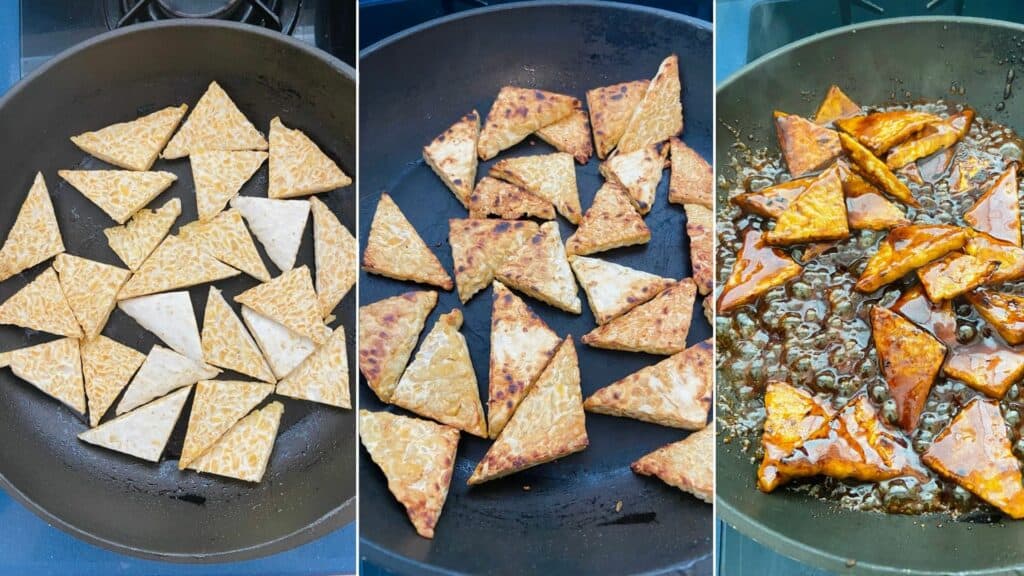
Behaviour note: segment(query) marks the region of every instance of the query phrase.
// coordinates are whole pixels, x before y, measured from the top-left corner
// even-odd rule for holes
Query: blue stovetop
[[[0,569],[0,575],[31,574],[35,576],[62,576],[70,573],[103,576],[143,574],[147,576],[180,575],[235,575],[244,576],[331,575],[355,573],[355,550],[356,532],[354,523],[320,539],[287,552],[256,560],[215,565],[183,565],[141,560],[111,552],[83,542],[51,526],[0,491]],[[15,0],[0,0],[0,95],[21,78],[21,45],[19,3]]]

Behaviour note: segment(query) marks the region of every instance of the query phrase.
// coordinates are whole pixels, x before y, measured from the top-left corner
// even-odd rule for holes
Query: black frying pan
[[[467,213],[421,159],[421,147],[474,107],[484,116],[501,85],[533,86],[583,97],[588,88],[653,76],[662,58],[677,52],[684,83],[685,140],[708,159],[711,151],[712,37],[709,24],[670,13],[618,4],[553,2],[521,4],[475,11],[436,21],[390,38],[364,51],[361,60],[361,147],[360,238],[365,240],[381,191],[388,191],[450,272],[452,267],[447,220]],[[558,574],[636,573],[667,570],[704,575],[711,571],[712,508],[658,481],[633,475],[628,464],[651,450],[685,436],[681,431],[619,418],[587,414],[590,448],[568,458],[470,489],[465,482],[491,443],[463,434],[450,492],[433,541],[419,538],[387,488],[384,476],[363,449],[360,459],[361,554],[371,562],[400,573],[535,573]],[[677,279],[691,274],[682,208],[667,203],[667,173],[648,221],[653,237],[649,246],[620,249],[598,256]],[[661,357],[598,350],[578,344],[584,396],[656,360]],[[482,396],[486,400],[491,298],[490,287],[466,304],[463,332],[468,341]],[[528,298],[528,303],[558,334],[580,336],[596,325],[589,310],[575,317]],[[418,287],[363,273],[360,278],[360,302],[368,303]],[[596,159],[576,170],[582,205],[588,207],[601,182]],[[711,336],[697,301],[688,343],[692,344]],[[552,148],[531,138],[499,157],[552,152]],[[443,293],[426,326],[428,331],[439,315],[459,305],[455,292]],[[361,408],[386,409],[364,383],[359,389]],[[574,228],[560,218],[563,241]],[[480,164],[479,175],[484,175],[493,161]],[[616,502],[622,500],[622,512],[615,513]]]
[[[1013,92],[1001,106],[1008,71],[1015,67],[1018,78],[1024,69],[1009,57],[1019,54],[1024,26],[985,19],[928,17],[886,20],[827,32],[777,50],[752,63],[719,87],[717,97],[717,164],[727,178],[733,175],[728,162],[738,135],[753,147],[776,146],[771,117],[774,109],[810,115],[830,83],[840,84],[857,102],[868,104],[926,99],[968,103],[980,115],[1020,131],[1024,129],[1024,111]],[[948,515],[902,516],[852,511],[784,489],[765,496],[755,488],[756,463],[734,443],[719,445],[717,464],[717,508],[721,517],[758,541],[806,562],[845,574],[993,574],[1024,570],[1024,523],[1010,521],[993,525],[954,522]],[[726,203],[725,189],[718,189],[718,203]],[[950,90],[955,84],[964,90]]]
[[[284,398],[285,411],[275,449],[263,482],[256,485],[176,470],[188,414],[186,410],[159,466],[81,443],[75,437],[87,424],[5,370],[0,372],[0,483],[12,495],[50,523],[88,541],[123,553],[166,560],[204,562],[245,559],[288,549],[350,522],[354,517],[354,413]],[[104,164],[83,154],[68,141],[68,136],[183,102],[193,105],[211,80],[217,79],[256,126],[265,132],[273,115],[311,135],[351,175],[355,167],[355,82],[351,68],[286,36],[243,25],[206,22],[142,24],[100,36],[61,54],[12,89],[0,102],[0,168],[5,188],[0,200],[0,229],[7,233],[37,169],[45,174],[69,253],[120,265],[100,230],[114,223],[84,197],[55,176],[58,168],[101,168]],[[154,169],[173,171],[180,179],[154,202],[158,206],[171,197],[182,197],[183,212],[177,226],[197,217],[189,161],[158,161]],[[104,333],[145,353],[158,340],[119,311],[114,312]],[[355,227],[355,194],[352,187],[321,196],[351,230]],[[7,326],[0,328],[0,349],[9,350],[52,338]],[[355,300],[350,294],[338,309],[352,352]],[[42,265],[0,285],[0,299],[5,299],[46,267]],[[228,300],[257,281],[241,276],[219,283]],[[241,193],[266,196],[267,177],[265,164]],[[194,307],[201,323],[208,286],[191,289]],[[313,264],[311,224],[300,252],[300,263]]]

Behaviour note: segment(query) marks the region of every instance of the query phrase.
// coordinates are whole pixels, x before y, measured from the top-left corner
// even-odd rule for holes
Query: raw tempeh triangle
[[[73,143],[88,154],[115,166],[129,170],[145,171],[150,169],[161,151],[166,145],[188,109],[186,104],[175,107],[169,107],[127,122],[117,123],[95,131],[86,132],[70,138]]]
[[[155,172],[143,172],[112,170],[59,170],[58,175],[65,180],[119,224],[123,224],[138,211],[143,208],[175,182],[178,178],[172,173],[159,171]]]
[[[589,305],[598,324],[604,324],[651,299],[676,282],[673,280],[603,260],[579,256],[572,256],[569,261],[580,285],[586,293]]]
[[[157,210],[143,209],[137,212],[130,221],[122,226],[116,226],[105,229],[104,233],[111,248],[124,263],[133,271],[137,270],[153,251],[163,240],[181,212],[181,201],[174,197]]]
[[[539,90],[506,86],[500,90],[488,114],[478,141],[478,153],[481,160],[489,160],[501,151],[511,147],[521,141],[534,132],[569,115],[580,105],[578,100],[569,96]]]
[[[585,165],[593,153],[593,147],[591,141],[591,131],[587,113],[578,107],[568,116],[537,131],[536,135],[559,151],[571,154],[579,164]]]
[[[245,219],[253,235],[257,238],[279,270],[286,271],[293,269],[309,215],[310,209],[309,202],[304,200],[282,200],[243,196],[237,196],[230,201],[230,205],[239,211]]]
[[[239,271],[220,262],[201,249],[198,245],[174,236],[168,236],[155,250],[124,286],[118,295],[118,300],[123,300],[212,282],[238,275]]]
[[[630,201],[641,214],[647,214],[653,206],[656,196],[657,188],[661,180],[669,147],[663,144],[652,144],[630,153],[617,153],[600,165],[600,172],[608,181],[613,182],[626,190]]]
[[[272,402],[264,408],[253,412],[238,422],[230,429],[204,454],[191,463],[190,468],[197,471],[257,483],[261,481],[272,453],[284,407],[280,402]]]
[[[526,156],[502,159],[492,166],[489,175],[507,181],[553,204],[560,214],[576,225],[579,221],[582,213],[577,186],[574,163],[571,155],[564,153]]]
[[[460,299],[464,304],[476,293],[492,282],[496,271],[505,261],[512,254],[539,231],[539,226],[535,222],[488,219],[449,219],[449,242],[451,246],[456,282]]]
[[[669,202],[680,204],[697,204],[713,210],[713,169],[699,154],[677,138],[673,137],[670,141],[670,156],[671,168],[669,194]]]
[[[581,220],[577,229],[566,241],[566,250],[568,254],[591,254],[619,247],[647,243],[650,239],[651,233],[644,221],[631,204],[626,191],[614,183],[605,182],[595,195],[594,201]]]
[[[433,291],[415,291],[377,301],[360,307],[358,323],[359,368],[371,389],[384,402],[389,402],[400,377],[404,371],[427,318],[437,303],[438,295]]]
[[[597,154],[600,159],[606,158],[621,138],[635,111],[645,96],[649,83],[646,79],[638,81],[628,82],[588,90],[586,97],[593,131]]]
[[[86,400],[83,385],[82,367],[78,339],[63,338],[48,342],[0,354],[0,367],[10,366],[14,374],[50,396],[82,414],[86,412]]]
[[[472,485],[492,480],[581,451],[587,447],[588,443],[581,393],[578,361],[572,337],[568,336],[561,344],[551,360],[487,453],[477,466],[468,482]]]
[[[642,457],[631,465],[631,469],[638,474],[656,477],[668,484],[691,494],[707,503],[712,503],[714,496],[714,462],[715,440],[714,426],[710,425],[680,441],[670,444]]]
[[[285,378],[277,384],[276,394],[326,404],[342,408],[351,408],[349,385],[349,368],[344,327],[340,327],[332,333],[327,342],[306,359]]]
[[[693,278],[701,295],[709,295],[713,289],[714,235],[714,214],[711,209],[698,204],[686,204],[685,209],[687,218],[686,229],[690,245],[690,260]]]
[[[82,329],[85,339],[95,338],[103,329],[116,304],[117,294],[131,274],[128,270],[64,253],[57,256],[53,265],[59,276],[60,287],[74,315]]]
[[[153,462],[158,462],[192,388],[188,387],[107,422],[99,426],[85,431],[78,435],[79,439],[88,443]]]
[[[181,128],[172,138],[161,154],[164,159],[175,159],[187,156],[192,152],[212,150],[268,150],[268,143],[264,137],[243,114],[215,80],[209,86]]]
[[[399,280],[404,280],[434,285],[450,291],[452,287],[452,280],[439,261],[388,194],[383,193],[377,207],[371,226],[367,243],[363,255],[363,269],[368,272]]]
[[[315,282],[321,315],[325,318],[331,317],[333,311],[354,285],[358,271],[358,248],[356,240],[327,205],[314,196],[310,200],[313,218],[316,275]]]
[[[497,437],[558,348],[562,340],[522,300],[496,280],[493,284],[493,300],[491,321],[488,414],[488,433],[492,439]]]
[[[203,363],[202,347],[194,311],[188,291],[179,291],[151,295],[120,301],[117,306],[144,328],[154,334],[174,350],[198,363]]]
[[[582,337],[581,341],[591,346],[601,348],[666,355],[674,354],[686,348],[686,338],[690,325],[692,310],[696,292],[696,285],[692,279],[686,278],[671,286],[651,300],[639,306],[603,325],[596,328]]]
[[[316,295],[308,267],[303,266],[284,273],[268,282],[256,286],[236,296],[234,300],[279,323],[299,334],[308,338],[320,345],[324,342],[329,331],[322,320]]]
[[[285,377],[303,362],[318,347],[313,341],[258,313],[243,305],[242,310],[242,318],[249,331],[259,346],[276,379],[280,380]]]
[[[5,280],[64,251],[64,246],[52,203],[42,173],[37,173],[34,181],[0,252],[0,281]]]
[[[673,54],[662,61],[656,75],[651,81],[641,102],[635,111],[617,145],[618,152],[623,154],[639,150],[651,144],[662,142],[683,132],[683,112],[680,98],[681,90],[677,56]]]
[[[0,324],[7,324],[73,338],[81,338],[83,333],[61,288],[57,275],[51,267],[42,272],[31,282],[9,298],[0,305]]]
[[[540,226],[540,230],[503,263],[496,272],[496,278],[507,286],[565,311],[577,314],[581,313],[581,303],[577,293],[577,287],[560,237],[558,224],[554,222],[547,222]]]
[[[527,217],[533,217],[545,220],[551,220],[555,218],[555,209],[551,203],[516,186],[489,176],[485,176],[480,181],[469,197],[468,207],[471,218],[486,218],[490,216],[496,216],[503,219],[517,219]]]
[[[215,378],[221,371],[204,363],[199,363],[176,352],[158,345],[154,345],[131,381],[115,410],[116,414],[120,415],[180,388],[194,384],[201,380]]]
[[[387,479],[388,488],[399,502],[405,507],[409,518],[419,535],[425,538],[433,538],[434,530],[447,496],[455,462],[460,432],[453,428],[428,421],[389,413],[359,410],[359,435],[371,458],[381,469]]]
[[[270,122],[270,149],[268,195],[271,198],[292,198],[330,191],[350,185],[352,181],[304,132],[286,127],[276,116]]]
[[[237,195],[242,187],[255,173],[267,158],[268,154],[262,151],[225,151],[216,150],[193,153],[190,157],[199,220],[205,222],[213,218],[224,209],[228,202]]]
[[[101,335],[90,340],[81,341],[80,350],[86,397],[88,401],[90,426],[96,426],[146,358],[144,354],[107,337]]]
[[[232,310],[220,291],[214,287],[210,287],[206,304],[201,339],[204,359],[207,363],[253,377],[259,380],[272,383],[276,380],[261,352],[241,321]]]
[[[477,155],[477,145],[480,133],[480,121],[478,113],[474,110],[461,119],[423,148],[423,158],[462,204],[468,208],[468,199],[474,188],[478,162]]]
[[[197,383],[186,435],[178,465],[179,469],[185,469],[197,458],[203,454],[237,422],[252,410],[274,390],[273,384],[237,381],[224,381],[204,380]]]
[[[193,222],[179,229],[178,237],[182,240],[189,241],[216,259],[261,281],[270,281],[270,275],[262,260],[238,210],[231,209],[219,214],[208,222]]]
[[[709,338],[654,365],[646,367],[597,391],[584,402],[584,408],[590,412],[637,419],[665,426],[694,430],[706,427],[713,389],[713,343]]]
[[[480,437],[487,437],[486,423],[467,343],[460,331],[463,321],[461,310],[456,309],[449,313],[442,315],[425,338],[416,356],[406,369],[389,400],[394,404],[420,415]]]

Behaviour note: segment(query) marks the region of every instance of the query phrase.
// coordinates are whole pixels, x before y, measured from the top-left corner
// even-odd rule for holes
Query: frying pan
[[[366,50],[361,57],[361,148],[360,237],[364,242],[381,192],[388,191],[449,272],[452,268],[447,219],[467,213],[421,158],[421,147],[474,107],[484,116],[500,87],[507,84],[542,88],[583,98],[588,88],[653,76],[661,60],[673,52],[679,54],[684,87],[685,141],[709,159],[711,146],[711,25],[663,11],[606,3],[556,2],[517,4],[469,12],[405,31]],[[587,414],[590,448],[564,459],[470,489],[465,482],[492,442],[462,435],[449,495],[432,542],[418,537],[387,488],[383,474],[362,449],[360,459],[360,508],[361,554],[371,562],[399,573],[633,573],[669,571],[686,575],[711,572],[712,508],[654,479],[637,477],[628,465],[646,452],[686,436],[685,432],[624,419]],[[650,245],[618,249],[598,257],[674,278],[691,276],[683,210],[667,203],[667,175],[660,185],[657,204],[646,220],[653,234]],[[576,336],[584,396],[662,357],[599,350],[579,344],[578,338],[596,325],[589,310],[575,317],[528,298],[527,302],[558,334]],[[462,331],[468,342],[482,398],[487,399],[491,289],[487,287],[463,308],[466,320]],[[360,278],[360,303],[367,303],[422,287],[364,274]],[[589,206],[601,182],[596,159],[576,170],[582,206]],[[687,343],[692,344],[711,336],[697,301]],[[498,157],[553,152],[551,148],[532,138]],[[460,305],[454,292],[443,292],[424,332],[444,313]],[[359,392],[362,409],[386,409],[364,383]],[[560,218],[563,242],[574,229]],[[477,173],[484,175],[493,161],[482,163]]]
[[[926,17],[887,20],[830,31],[779,49],[748,65],[719,87],[717,97],[716,151],[721,175],[733,177],[728,160],[739,137],[755,148],[776,145],[771,121],[773,108],[810,115],[829,85],[837,82],[859,103],[875,103],[927,99],[969,103],[980,115],[1021,131],[1024,127],[1024,112],[1012,91],[1003,103],[1007,74],[1013,67],[1019,77],[1022,65],[1010,58],[1019,53],[1024,26],[986,19]],[[752,538],[801,561],[842,573],[861,574],[993,574],[1024,570],[1024,523],[1008,521],[991,525],[956,522],[949,515],[904,516],[854,511],[784,489],[765,496],[755,488],[756,463],[734,443],[719,445],[717,459],[717,509],[722,518]],[[717,190],[719,206],[727,202],[725,189]]]
[[[189,413],[184,413],[160,464],[151,464],[85,444],[75,438],[87,426],[79,417],[4,370],[0,376],[0,485],[48,522],[84,540],[123,553],[162,560],[205,562],[247,559],[291,548],[346,524],[354,518],[354,413],[287,399],[279,436],[263,482],[257,485],[176,470]],[[136,25],[100,36],[58,56],[16,86],[0,102],[0,168],[6,189],[0,199],[0,230],[9,230],[36,171],[45,174],[68,252],[120,266],[101,230],[115,224],[95,206],[55,176],[58,169],[104,167],[69,143],[68,136],[184,102],[194,105],[210,81],[216,78],[258,128],[265,132],[273,115],[306,132],[351,175],[355,168],[355,82],[351,68],[278,33],[226,22],[198,21]],[[154,168],[174,172],[179,180],[151,204],[159,206],[172,197],[183,199],[179,225],[196,219],[194,192],[188,160],[158,161]],[[116,309],[104,333],[144,353],[158,340]],[[321,196],[349,228],[354,230],[354,191],[350,188]],[[0,326],[0,349],[8,350],[45,341],[53,337]],[[0,300],[8,298],[48,265],[44,264],[0,285]],[[354,296],[349,295],[337,311],[351,344],[354,334]],[[257,281],[240,276],[218,283],[228,300]],[[247,195],[266,195],[267,175],[265,165],[241,191]],[[199,322],[203,316],[208,286],[190,290]],[[307,227],[299,262],[313,265],[311,226]],[[226,371],[221,377],[249,379]]]

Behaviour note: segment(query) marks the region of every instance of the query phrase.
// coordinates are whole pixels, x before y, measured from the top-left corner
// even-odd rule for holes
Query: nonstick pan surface
[[[291,548],[350,522],[354,517],[355,475],[355,413],[282,398],[285,410],[274,452],[262,483],[255,485],[176,469],[188,416],[188,405],[159,465],[144,462],[77,441],[87,423],[4,369],[0,376],[0,485],[48,522],[90,542],[123,553],[162,560],[205,562],[246,559]],[[352,69],[283,35],[232,23],[199,21],[135,25],[97,38],[66,51],[17,85],[0,102],[0,170],[6,187],[0,198],[0,228],[6,236],[37,170],[45,175],[68,252],[121,266],[101,231],[115,223],[56,175],[58,168],[107,168],[72,145],[67,137],[183,102],[193,106],[211,80],[217,80],[264,134],[276,114],[288,125],[304,130],[351,175],[355,172],[355,84]],[[179,180],[150,205],[157,207],[173,197],[181,197],[183,212],[172,231],[196,218],[194,192],[188,160],[158,161],[153,169],[173,171]],[[144,353],[159,341],[117,309],[105,329],[107,335]],[[352,187],[320,196],[354,231],[355,193]],[[3,325],[0,329],[0,349],[9,350],[49,340],[49,336]],[[355,297],[350,294],[336,311],[353,351]],[[6,299],[49,265],[45,263],[0,285],[0,300]],[[217,283],[228,299],[257,283],[245,275]],[[266,195],[266,164],[242,190],[245,195]],[[198,321],[202,321],[208,285],[190,290]],[[299,260],[313,267],[312,225],[307,228]],[[246,378],[226,371],[220,378]],[[272,275],[278,271],[263,254]]]
[[[729,160],[739,139],[753,148],[769,147],[777,150],[771,118],[775,109],[806,115],[812,114],[830,84],[838,84],[859,104],[877,104],[940,99],[968,104],[981,116],[1023,132],[1024,112],[1012,88],[1003,100],[1009,71],[1024,72],[1018,57],[1024,26],[983,19],[926,17],[888,20],[834,30],[779,49],[750,64],[719,87],[717,97],[716,149],[720,173],[731,179],[734,175]],[[740,442],[719,444],[717,458],[717,507],[720,517],[754,539],[802,561],[844,574],[999,574],[1024,572],[1024,524],[1007,519],[990,524],[959,522],[947,515],[905,516],[854,511],[781,488],[768,496],[756,490],[756,466],[751,453],[739,449]],[[717,189],[719,206],[727,202],[725,188]]]
[[[662,11],[611,3],[522,3],[470,12],[415,28],[370,47],[361,58],[361,145],[360,238],[364,243],[382,190],[389,192],[450,273],[452,266],[447,219],[467,217],[464,209],[421,159],[421,148],[474,107],[483,117],[501,86],[512,85],[541,88],[584,98],[586,89],[653,76],[661,60],[673,52],[679,56],[684,89],[685,141],[709,160],[711,156],[712,35],[709,24]],[[372,563],[400,573],[614,574],[669,571],[681,574],[706,574],[711,572],[712,507],[650,478],[633,475],[628,465],[647,452],[684,437],[685,432],[621,418],[587,414],[590,448],[564,459],[470,489],[465,482],[491,443],[463,434],[448,498],[432,541],[418,537],[387,488],[385,478],[363,449],[360,456],[361,555]],[[646,219],[653,235],[650,245],[606,252],[598,257],[674,278],[691,276],[683,209],[667,203],[667,171],[653,211]],[[561,335],[573,334],[577,341],[584,396],[661,358],[647,355],[598,350],[579,344],[578,338],[596,325],[588,308],[576,317],[526,297],[527,304]],[[489,287],[464,306],[466,335],[483,400],[487,397],[491,292]],[[360,275],[361,304],[424,287],[365,274]],[[582,206],[588,207],[601,182],[596,158],[576,170]],[[698,299],[688,340],[691,345],[711,336]],[[554,151],[532,137],[497,158]],[[443,292],[423,334],[441,314],[460,306],[455,292]],[[362,408],[398,410],[382,405],[364,382],[358,391]],[[574,228],[559,218],[563,242]],[[485,175],[492,161],[480,164],[477,177]]]

